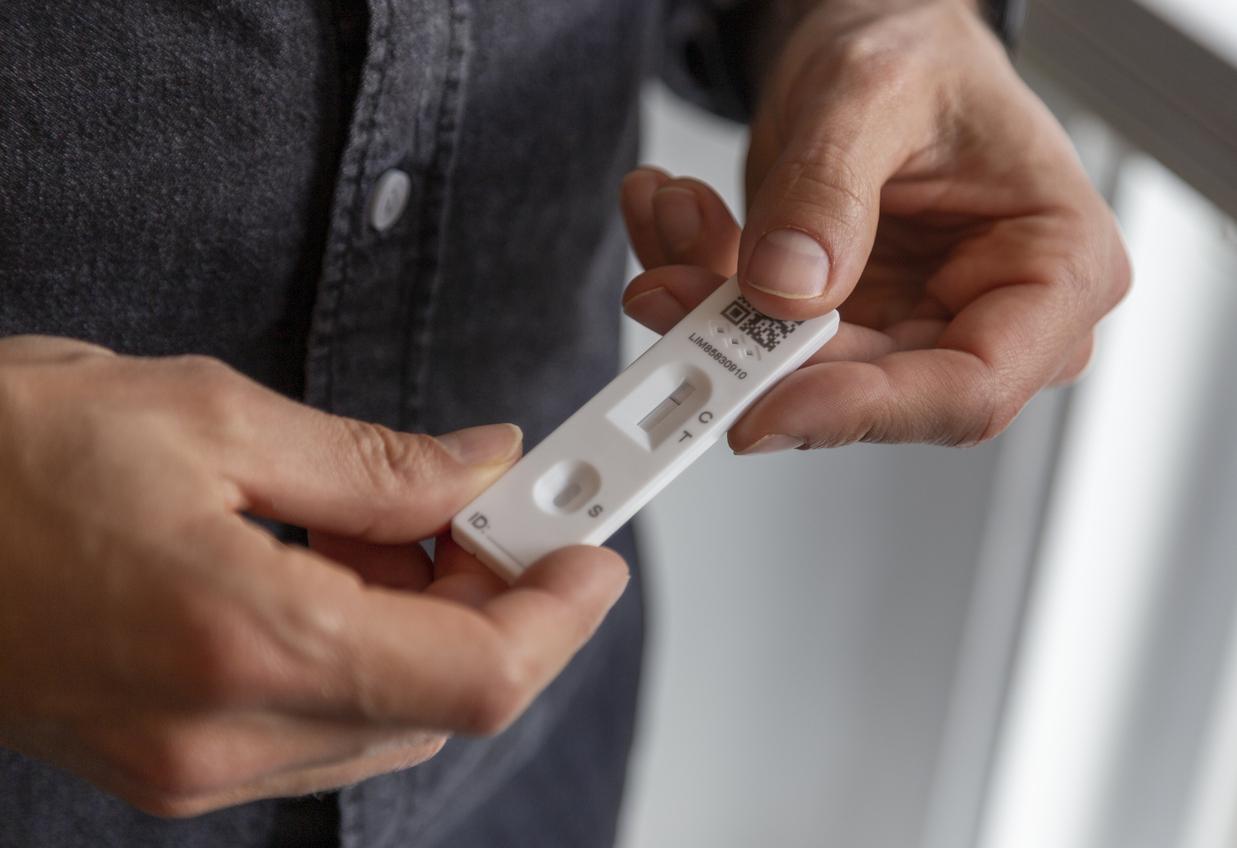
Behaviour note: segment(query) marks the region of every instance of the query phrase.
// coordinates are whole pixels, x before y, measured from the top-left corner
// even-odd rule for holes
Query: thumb
[[[740,246],[740,282],[746,296],[759,309],[780,319],[807,319],[837,308],[853,291],[871,255],[880,214],[882,187],[907,159],[910,139],[916,137],[917,108],[893,102],[897,94],[864,78],[849,80],[816,81],[820,95],[798,101],[789,120],[776,115],[762,115],[754,127],[748,163],[748,185],[754,192]]]

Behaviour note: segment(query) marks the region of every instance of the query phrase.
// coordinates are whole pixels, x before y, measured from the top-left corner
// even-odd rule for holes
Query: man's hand
[[[443,532],[452,516],[520,455],[520,431],[508,425],[474,428],[437,438],[403,434],[311,410],[268,391],[211,359],[130,359],[87,344],[43,337],[0,339],[0,745],[51,761],[150,812],[181,817],[258,798],[320,791],[421,762],[438,752],[447,732],[494,734],[512,721],[592,633],[626,585],[626,567],[612,551],[577,547],[548,556],[509,588],[444,537],[432,562],[416,542]],[[242,514],[247,513],[311,527],[314,551],[280,544]]]
[[[973,443],[998,435],[1041,387],[1075,378],[1089,361],[1095,324],[1123,297],[1131,280],[1128,261],[1111,212],[1090,185],[1063,130],[1017,76],[998,43],[966,0],[826,0],[799,21],[764,84],[747,162],[748,218],[742,233],[716,194],[702,184],[644,167],[624,182],[623,207],[635,251],[648,270],[632,283],[623,300],[628,314],[662,333],[737,269],[744,292],[756,307],[778,318],[803,319],[840,307],[844,322],[838,337],[755,406],[730,432],[731,447],[742,453],[846,444],[855,441]]]

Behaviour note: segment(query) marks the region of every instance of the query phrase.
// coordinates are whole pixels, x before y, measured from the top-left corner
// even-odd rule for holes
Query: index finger
[[[1060,371],[1080,330],[1078,314],[1070,312],[1070,296],[1060,288],[1026,284],[990,291],[958,315],[932,349],[896,351],[867,362],[833,361],[808,366],[784,379],[730,430],[730,443],[739,453],[760,452],[760,444],[784,445],[795,439],[801,447],[837,446],[854,442],[920,442],[957,445],[978,443],[1002,432],[1026,403]]]
[[[198,432],[204,455],[229,486],[228,507],[334,535],[379,544],[403,544],[432,536],[446,526],[452,516],[500,476],[519,456],[523,434],[512,424],[495,424],[468,428],[436,437],[397,431],[369,422],[330,414],[282,396],[216,361],[194,357],[149,362],[148,366],[175,380],[181,392],[194,399],[182,405],[188,425]]]

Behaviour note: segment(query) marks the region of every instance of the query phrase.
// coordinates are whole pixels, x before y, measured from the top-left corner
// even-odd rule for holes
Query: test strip
[[[572,544],[601,544],[682,471],[714,444],[755,401],[786,375],[800,366],[838,331],[837,312],[802,322],[777,320],[759,313],[741,294],[736,280],[731,278],[453,519],[452,538],[509,581],[546,554]]]
[[[694,392],[694,387],[689,381],[684,381],[664,400],[639,422],[638,426],[642,429],[649,432],[654,430]]]

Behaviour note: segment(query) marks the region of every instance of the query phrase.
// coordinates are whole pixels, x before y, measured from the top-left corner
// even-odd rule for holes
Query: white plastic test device
[[[801,322],[776,320],[760,313],[741,295],[737,281],[731,278],[454,518],[451,531],[456,542],[509,581],[543,556],[566,545],[603,543],[667,484],[712,446],[759,397],[790,372],[796,369],[836,333],[839,321],[837,312]]]

